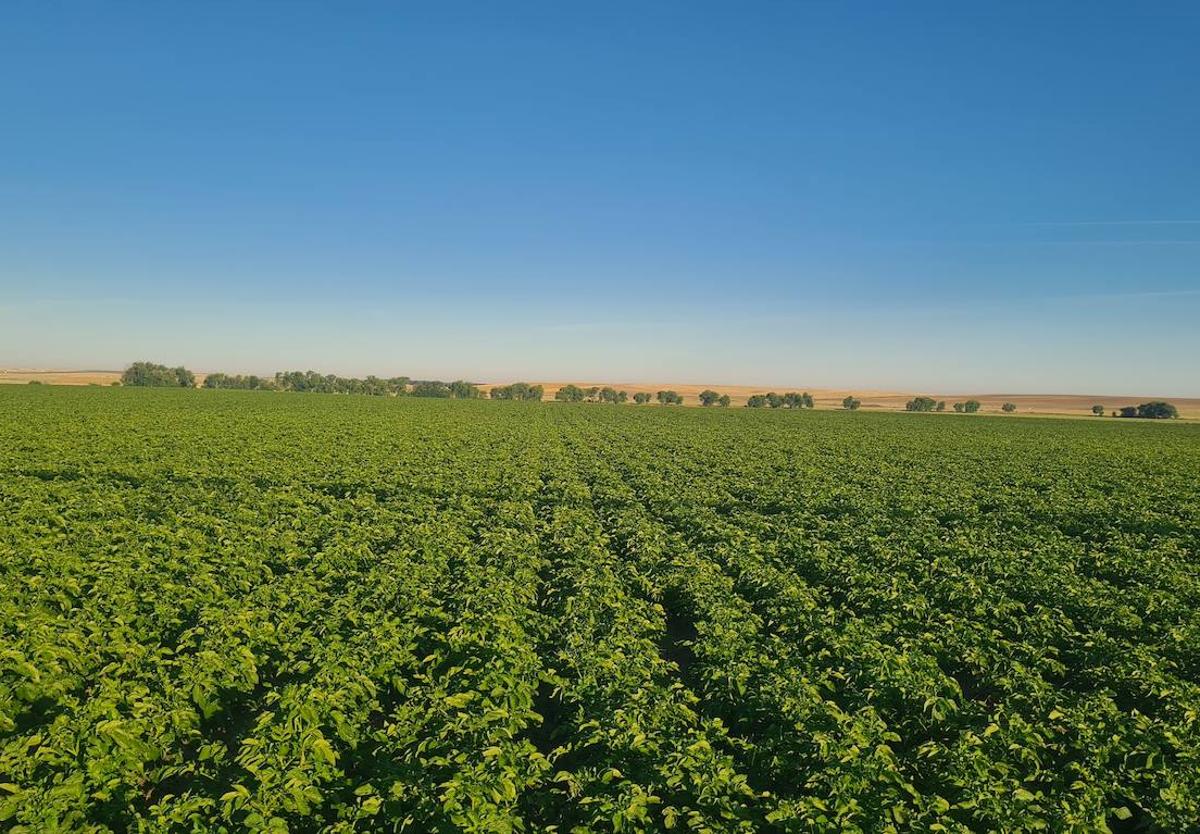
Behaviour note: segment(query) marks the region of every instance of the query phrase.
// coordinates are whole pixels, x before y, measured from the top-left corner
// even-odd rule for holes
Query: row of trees
[[[542,385],[531,385],[525,382],[517,382],[509,385],[493,387],[490,391],[490,398],[500,400],[537,401],[541,401],[545,393]]]
[[[279,371],[272,377],[218,373],[208,374],[202,387],[213,389],[276,390],[302,392],[465,399],[481,399],[485,394],[476,384],[465,381],[412,380],[404,376],[385,378],[370,376],[363,378],[345,377],[309,371]],[[196,376],[183,366],[174,367],[143,361],[131,363],[122,375],[120,385],[135,387],[196,387]],[[583,388],[569,383],[556,391],[555,400],[567,402],[597,402],[619,404],[630,400],[639,405],[652,401],[649,392],[629,393],[609,386]],[[814,408],[814,399],[808,392],[768,393],[749,396],[746,406],[752,408]],[[1178,418],[1178,409],[1169,402],[1151,401],[1135,406],[1126,406],[1111,412],[1112,417],[1154,419]],[[544,398],[543,386],[520,382],[491,388],[489,396],[497,400],[540,401]],[[905,409],[911,412],[945,412],[947,401],[919,396],[907,401]],[[702,406],[730,406],[730,396],[707,388],[698,397]],[[684,399],[677,391],[659,390],[653,397],[662,405],[683,405]],[[982,409],[979,400],[970,399],[951,404],[956,413],[977,413]],[[850,394],[842,400],[842,408],[857,411],[862,402]],[[1000,409],[1006,413],[1014,413],[1018,407],[1012,402],[1004,402]],[[1090,409],[1095,416],[1103,416],[1107,409],[1100,403]]]
[[[279,371],[272,377],[218,373],[208,374],[202,387],[212,389],[267,390],[318,393],[349,394],[376,396],[405,396],[464,399],[482,398],[483,392],[476,384],[461,380],[448,383],[434,380],[414,381],[404,376],[385,378],[370,376],[363,378],[346,377],[309,371]],[[196,386],[195,375],[184,367],[173,368],[148,362],[134,362],[122,375],[121,384],[133,387],[179,387],[192,388]],[[518,383],[527,399],[533,390],[540,396],[541,387]]]
[[[126,369],[121,378],[122,385],[141,387],[179,387],[190,388],[195,387],[195,378],[193,373],[182,367],[171,368],[167,366],[148,362],[135,362]]]
[[[918,396],[906,403],[905,410],[911,412],[944,412],[946,408],[946,400],[939,401],[923,396]],[[958,413],[977,413],[981,408],[981,403],[973,398],[964,402],[953,402],[953,410]],[[1014,403],[1005,403],[1002,407],[1002,411],[1009,412],[1015,411],[1016,407]]]
[[[1111,417],[1154,419],[1173,419],[1179,417],[1177,407],[1171,403],[1163,401],[1152,401],[1134,406],[1126,406],[1111,412]],[[1104,405],[1097,404],[1092,407],[1092,413],[1097,416],[1103,416],[1106,410]]]
[[[232,375],[221,373],[214,373],[206,376],[203,383],[203,388],[215,389],[262,390],[273,390],[277,388],[275,380],[254,375]]]
[[[767,407],[772,408],[814,408],[814,400],[808,392],[789,392],[781,395],[775,392],[770,392],[765,394],[755,394],[748,398],[746,407],[753,408]]]
[[[636,404],[641,405],[651,402],[651,394],[647,392],[636,392],[631,397],[627,391],[616,389],[610,386],[593,386],[585,388],[572,384],[561,386],[555,394],[555,400],[563,402],[594,402],[614,404],[626,403],[631,399]],[[661,405],[683,404],[684,398],[673,390],[663,390],[656,393],[654,397]],[[709,395],[717,392],[704,392]],[[720,395],[715,396],[720,400]]]

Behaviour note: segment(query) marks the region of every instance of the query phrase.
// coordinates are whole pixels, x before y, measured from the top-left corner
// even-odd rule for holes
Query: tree
[[[122,375],[121,381],[123,385],[137,387],[195,387],[195,378],[192,372],[182,367],[170,368],[166,366],[149,362],[139,361],[131,364]]]
[[[936,403],[933,399],[923,396],[918,396],[906,403],[906,411],[915,412],[930,412],[934,410]]]
[[[1096,416],[1103,416],[1105,411],[1105,407],[1101,404],[1097,404],[1092,407],[1091,412]]]
[[[634,404],[646,404],[651,400],[651,396],[649,392],[636,392],[633,396]]]
[[[814,400],[810,393],[804,392],[802,395],[802,403],[803,407],[811,409],[815,407]]]
[[[850,395],[849,395],[843,399],[842,404],[843,409],[848,410],[858,410],[861,404],[860,400]]]
[[[453,398],[460,399],[468,399],[479,398],[483,396],[481,391],[475,384],[462,380],[457,380],[450,383],[448,387]]]
[[[946,403],[943,399],[943,401],[938,401],[935,411],[940,412],[944,412],[946,408]]]
[[[964,402],[964,411],[967,413],[975,413],[980,410],[981,404],[976,400],[972,399]]]
[[[584,390],[573,384],[569,384],[559,388],[555,395],[555,399],[559,401],[570,402],[579,402],[583,401],[585,394]]]
[[[219,372],[206,375],[202,387],[209,389],[268,390],[276,387],[272,380],[259,377],[255,375],[231,375]]]
[[[768,406],[773,409],[782,407],[784,403],[784,398],[775,392],[768,392],[766,395],[766,401]]]
[[[1002,406],[1002,411],[1006,413],[1011,413],[1015,412],[1017,407],[1014,403],[1010,402],[1005,402]]]
[[[730,406],[731,401],[730,396],[726,394],[719,397],[718,403],[719,407],[726,408]]]
[[[610,386],[604,386],[599,392],[599,397],[600,401],[608,403],[615,404],[620,401],[620,393],[614,388]]]
[[[707,389],[699,393],[699,399],[702,406],[708,407],[717,403],[721,396],[718,392],[710,389]]]
[[[415,397],[432,398],[449,398],[453,395],[451,389],[446,383],[438,381],[419,381],[412,384],[411,395]]]
[[[746,407],[751,408],[761,408],[767,405],[766,395],[760,394],[756,394],[749,397],[746,403]]]
[[[600,389],[598,386],[592,386],[586,389],[585,394],[587,401],[593,402],[598,400]]]
[[[683,404],[683,397],[674,390],[665,390],[657,392],[656,397],[659,403],[664,405]]]
[[[1133,418],[1138,417],[1138,411],[1136,406],[1125,406],[1120,409],[1119,416],[1123,418]]]
[[[1156,419],[1173,419],[1178,417],[1178,410],[1173,404],[1162,401],[1151,401],[1137,406],[1137,416],[1141,418]]]
[[[489,395],[492,399],[506,400],[541,401],[545,392],[541,385],[531,385],[525,382],[515,382],[509,385],[501,386],[495,386],[490,390]]]

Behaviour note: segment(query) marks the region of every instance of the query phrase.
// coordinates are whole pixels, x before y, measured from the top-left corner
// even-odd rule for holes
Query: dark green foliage
[[[773,391],[765,394],[752,395],[747,402],[748,407],[757,408],[761,407],[780,408],[814,408],[814,400],[809,392],[788,392],[781,395]]]
[[[274,388],[285,391],[311,393],[353,394],[375,396],[402,396],[406,394],[409,381],[408,377],[395,377],[386,379],[370,376],[364,379],[342,377],[331,374],[324,375],[311,370],[278,372],[274,376]],[[263,383],[262,388],[273,387]]]
[[[582,402],[586,396],[586,392],[579,387],[573,384],[569,384],[559,388],[555,395],[555,400],[567,402]]]
[[[674,390],[657,391],[656,398],[660,404],[669,405],[682,404],[685,399]]]
[[[1141,404],[1137,408],[1137,416],[1142,418],[1155,419],[1172,419],[1178,417],[1178,410],[1173,404],[1162,401],[1153,401]]]
[[[699,393],[699,400],[702,406],[708,407],[714,405],[719,401],[721,396],[720,393],[711,389],[707,389]]]
[[[491,399],[506,400],[541,401],[544,395],[543,385],[531,385],[525,382],[517,382],[507,385],[493,387],[490,391]]]
[[[931,398],[924,396],[919,396],[906,403],[906,411],[913,412],[932,412],[936,406],[936,401]],[[957,402],[954,410],[959,410]]]
[[[230,375],[222,373],[212,373],[205,377],[202,387],[210,389],[270,390],[274,390],[275,384],[273,380],[259,377],[255,375]]]
[[[443,382],[437,381],[418,381],[411,384],[410,395],[414,397],[427,398],[450,398],[453,394],[449,385]]]
[[[980,410],[981,406],[979,401],[972,399],[963,403],[963,411],[966,413],[976,413]]]
[[[139,361],[131,364],[122,375],[121,381],[123,385],[133,387],[176,387],[191,388],[195,386],[195,379],[192,372],[182,367],[173,368],[149,362]]]
[[[645,404],[650,402],[651,396],[649,392],[636,392],[633,396],[633,401],[637,404]]]
[[[1014,403],[1010,402],[1005,402],[1002,406],[1002,411],[1006,413],[1011,413],[1015,412],[1017,407]]]
[[[946,409],[946,401],[942,400],[938,401],[936,406],[935,411],[940,412],[944,412]]]
[[[7,832],[510,832],[711,832],[715,834],[871,832],[1195,832],[1200,815],[1200,575],[1196,563],[1200,426],[1180,421],[920,420],[876,411],[856,416],[704,409],[510,408],[477,401],[301,396],[0,385],[0,830]]]
[[[848,410],[855,410],[859,409],[861,405],[861,401],[851,395],[849,395],[843,399],[842,404],[843,409]]]
[[[731,398],[727,394],[723,394],[718,398],[717,403],[719,407],[726,408],[730,406],[731,402]]]
[[[1091,412],[1096,416],[1103,416],[1105,411],[1105,407],[1101,404],[1097,404],[1092,407]]]
[[[450,394],[453,398],[460,399],[478,399],[484,396],[482,391],[475,384],[461,380],[451,382],[447,387],[450,389]]]

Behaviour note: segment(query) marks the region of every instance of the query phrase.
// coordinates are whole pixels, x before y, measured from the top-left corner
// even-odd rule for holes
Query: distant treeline
[[[753,408],[814,408],[814,400],[808,392],[791,392],[780,394],[773,392],[762,394],[755,394],[748,398],[746,407]]]
[[[272,377],[218,373],[207,374],[201,387],[212,389],[264,390],[377,396],[476,399],[488,396],[494,400],[542,401],[545,393],[542,385],[519,382],[493,387],[486,393],[478,384],[464,381],[413,380],[405,376],[382,378],[371,376],[363,378],[346,377],[309,371],[279,371]],[[630,393],[610,386],[582,387],[569,383],[558,389],[553,399],[563,402],[589,402],[619,404],[631,401],[639,405],[649,403],[652,398],[662,405],[684,404],[684,397],[674,390]],[[196,387],[196,374],[185,368],[140,361],[130,365],[122,375],[120,385],[134,387]],[[750,395],[746,403],[747,408],[813,409],[815,399],[807,392],[767,393]],[[1179,417],[1177,408],[1169,402],[1153,401],[1111,411],[1112,417],[1159,419]],[[907,401],[905,409],[911,412],[945,412],[947,401],[919,396]],[[728,407],[731,403],[729,395],[707,388],[697,396],[702,406]],[[981,411],[981,403],[974,399],[952,403],[954,412],[971,414]],[[842,408],[853,411],[861,407],[861,401],[850,394],[842,400]],[[1003,413],[1014,413],[1018,407],[1011,401],[1000,406]],[[1090,409],[1095,416],[1103,416],[1107,409],[1099,403]]]
[[[584,389],[571,383],[560,388],[555,394],[555,400],[565,402],[593,402],[619,404],[631,401],[639,405],[649,403],[652,395],[648,392],[638,392],[631,395],[626,391],[616,389],[610,386],[592,386]],[[653,396],[660,404],[667,405],[683,404],[684,398],[674,390],[661,390]]]
[[[413,380],[405,376],[385,378],[370,376],[364,378],[344,377],[310,371],[279,371],[272,377],[218,373],[212,373],[205,377],[202,387],[212,389],[264,390],[378,396],[405,396],[468,399],[484,397],[483,392],[476,384],[464,381],[445,382],[434,380]],[[195,375],[183,367],[173,368],[148,362],[134,362],[122,375],[121,384],[136,387],[195,387]],[[541,387],[519,383],[509,389],[522,385],[527,399],[529,392],[537,391],[537,399],[541,398]],[[492,394],[498,399],[505,397]]]

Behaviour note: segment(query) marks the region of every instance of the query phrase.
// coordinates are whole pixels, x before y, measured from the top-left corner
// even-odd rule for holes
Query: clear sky
[[[268,372],[283,368],[438,377],[661,381],[985,391],[1200,395],[1200,3],[1066,3],[305,3],[8,2],[0,10],[0,367],[117,368],[141,358],[207,370]]]

